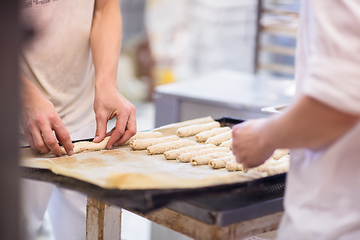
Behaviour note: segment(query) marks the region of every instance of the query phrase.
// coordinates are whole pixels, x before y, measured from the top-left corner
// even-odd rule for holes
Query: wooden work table
[[[214,224],[207,224],[194,219],[165,207],[144,215],[134,212],[134,213],[160,225],[171,229],[192,238],[199,240],[225,239],[228,240],[242,239],[259,234],[275,230],[278,228],[283,212],[279,212],[261,217],[221,227]],[[121,208],[105,203],[97,199],[88,196],[87,205],[86,234],[86,240],[92,240],[101,239],[106,240],[121,239]]]

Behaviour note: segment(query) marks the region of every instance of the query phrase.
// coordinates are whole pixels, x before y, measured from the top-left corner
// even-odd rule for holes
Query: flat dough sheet
[[[215,170],[208,166],[192,166],[188,163],[181,163],[176,160],[166,160],[163,154],[159,155],[148,155],[146,150],[138,151],[134,151],[128,146],[121,146],[111,150],[105,150],[94,152],[88,152],[76,154],[69,156],[56,157],[51,154],[44,154],[36,153],[29,148],[21,149],[21,166],[35,168],[43,168],[48,169],[57,174],[74,178],[97,185],[103,188],[112,189],[160,189],[183,188],[193,188],[225,184],[248,181],[258,177],[253,175],[245,174],[238,172],[229,172],[225,169]],[[165,126],[154,130],[162,132],[166,136],[175,134],[176,130],[180,127],[188,125],[213,121],[211,117],[207,117]],[[194,137],[183,138],[196,142]]]

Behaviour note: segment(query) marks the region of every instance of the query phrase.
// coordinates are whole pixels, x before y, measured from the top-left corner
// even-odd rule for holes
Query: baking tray
[[[286,173],[245,182],[212,186],[199,188],[161,189],[131,190],[105,189],[93,184],[73,178],[55,174],[49,170],[25,167],[21,167],[22,178],[51,182],[59,186],[75,190],[109,203],[126,209],[144,214],[157,209],[169,205],[174,211],[181,211],[184,207],[179,206],[179,200],[191,202],[184,202],[184,203],[201,207],[205,212],[209,211],[225,211],[229,210],[228,208],[222,209],[217,208],[217,201],[230,201],[226,206],[233,208],[237,208],[247,206],[266,201],[271,201],[278,197],[282,197],[283,193]],[[224,117],[218,120],[222,126],[232,126],[243,121],[243,120]],[[220,224],[219,220],[211,216],[210,219],[200,218],[199,220],[204,222],[211,223],[216,222]],[[269,189],[280,185],[282,185],[280,192],[274,195]],[[255,196],[250,194],[255,192],[262,193],[260,198]],[[184,214],[191,215],[185,211]],[[173,202],[173,206],[168,204]],[[232,201],[233,205],[229,204]]]

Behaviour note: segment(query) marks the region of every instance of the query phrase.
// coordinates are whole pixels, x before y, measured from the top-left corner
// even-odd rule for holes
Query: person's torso
[[[291,150],[291,163],[289,173],[287,177],[285,200],[284,204],[286,213],[283,219],[279,233],[278,238],[282,240],[297,239],[305,240],[310,239],[319,239],[323,240],[336,239],[360,239],[360,127],[360,122],[353,129],[336,141],[320,150],[316,151],[301,149]],[[312,22],[313,15],[310,1],[304,1],[301,18],[301,26],[299,30],[297,58],[297,70],[296,77],[298,90],[297,95],[300,95],[302,87],[307,79],[306,72],[313,49],[312,40],[315,29]]]
[[[68,130],[71,131],[78,129],[84,124],[88,123],[94,119],[93,107],[95,75],[90,48],[90,34],[93,16],[94,0],[87,0],[27,1],[21,1],[22,12],[22,16],[24,20],[32,25],[35,31],[35,35],[32,41],[27,44],[23,50],[20,63],[22,72],[41,92],[45,97],[53,103]]]

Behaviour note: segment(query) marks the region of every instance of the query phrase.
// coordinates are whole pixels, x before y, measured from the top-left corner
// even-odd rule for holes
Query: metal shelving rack
[[[295,70],[294,65],[295,47],[296,43],[297,29],[299,17],[299,0],[258,0],[258,14],[257,23],[258,27],[256,41],[255,71],[257,72],[265,70],[278,76],[293,76]]]

